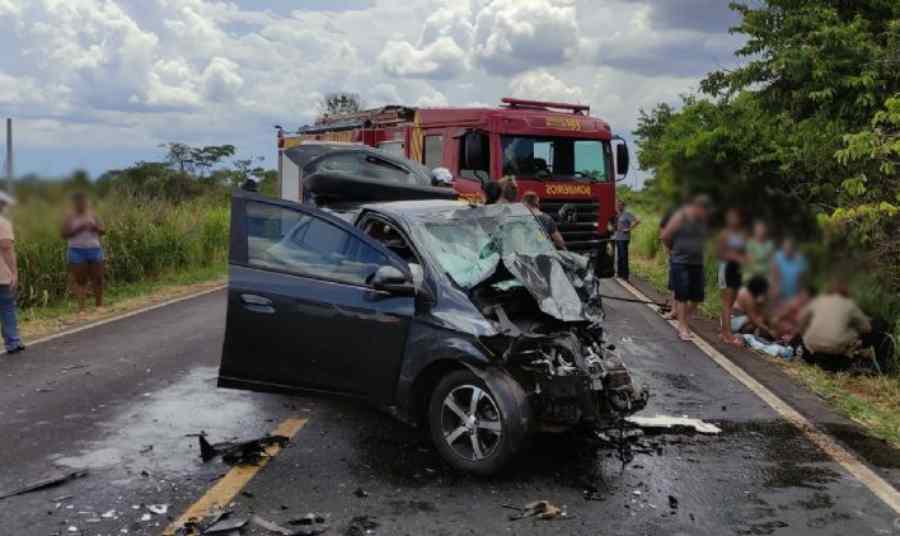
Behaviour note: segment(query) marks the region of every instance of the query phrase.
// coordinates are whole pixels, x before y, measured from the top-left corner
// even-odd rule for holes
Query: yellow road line
[[[809,420],[721,353],[707,342],[695,334],[692,341],[700,350],[765,402],[781,416],[796,427],[813,443],[838,463],[850,474],[864,485],[896,513],[900,515],[900,492],[867,466],[857,457],[838,443],[829,435],[821,431]],[[650,301],[642,292],[625,281],[616,279],[618,283],[638,299],[645,301]],[[671,325],[676,326],[676,321],[668,321]]]
[[[282,449],[279,445],[274,444],[265,449],[267,456],[262,458],[258,465],[235,466],[212,487],[197,501],[190,506],[181,516],[168,526],[163,533],[164,536],[172,536],[190,520],[198,521],[227,506],[256,474]],[[271,434],[292,438],[307,422],[308,418],[289,418],[280,423]]]

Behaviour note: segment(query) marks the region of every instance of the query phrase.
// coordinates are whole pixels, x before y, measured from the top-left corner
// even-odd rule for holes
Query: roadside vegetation
[[[666,283],[665,256],[658,237],[658,218],[687,195],[705,193],[720,207],[736,206],[773,224],[775,234],[790,234],[802,241],[820,289],[827,281],[829,272],[837,269],[854,274],[853,295],[868,314],[886,319],[893,327],[893,335],[900,339],[900,168],[900,3],[884,0],[797,2],[790,0],[769,0],[765,2],[734,2],[732,6],[743,18],[733,31],[746,37],[745,45],[735,53],[744,60],[738,68],[707,73],[698,94],[684,96],[680,107],[663,103],[642,112],[636,132],[639,163],[652,177],[640,192],[621,191],[644,221],[633,237],[634,270],[662,289]],[[900,445],[900,376],[869,378],[825,374],[800,364],[787,364],[788,373],[882,437]],[[703,312],[715,316],[719,307],[712,251],[707,266],[707,301]]]
[[[19,267],[18,301],[22,320],[44,321],[73,311],[66,261],[66,244],[60,235],[60,225],[71,191],[88,192],[107,230],[102,240],[106,258],[106,292],[109,304],[153,292],[168,286],[190,284],[220,278],[225,275],[229,229],[229,192],[251,177],[261,181],[262,190],[273,195],[275,186],[275,172],[255,165],[257,160],[237,160],[225,165],[225,160],[235,154],[234,146],[192,147],[177,143],[165,145],[166,159],[158,162],[140,162],[121,170],[110,170],[93,181],[85,172],[78,171],[63,180],[48,180],[32,176],[16,181],[16,196],[19,202],[12,210]]]

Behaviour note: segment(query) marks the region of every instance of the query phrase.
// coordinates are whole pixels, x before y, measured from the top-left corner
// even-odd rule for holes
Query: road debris
[[[721,429],[714,425],[695,418],[690,418],[685,416],[679,417],[675,417],[658,415],[653,417],[637,416],[630,416],[625,419],[628,423],[632,424],[646,431],[653,430],[691,431],[703,434],[717,434],[721,433]]]
[[[293,536],[298,533],[294,530],[283,527],[275,523],[265,519],[257,515],[255,515],[250,518],[250,522],[258,526],[271,532],[285,536]]]
[[[518,511],[518,514],[509,516],[509,520],[514,521],[530,517],[534,517],[544,520],[550,520],[567,518],[568,514],[559,507],[546,500],[540,500],[526,504],[523,508],[519,508],[509,505],[504,505],[504,507]]]
[[[226,442],[210,444],[203,434],[198,434],[201,458],[204,462],[208,462],[217,456],[221,456],[223,461],[229,465],[258,465],[262,459],[268,456],[266,449],[271,446],[276,445],[283,447],[290,441],[288,437],[277,435],[265,436],[260,438],[238,442]]]
[[[605,501],[606,497],[596,486],[590,485],[583,490],[583,496],[585,500],[590,501]]]
[[[375,520],[375,518],[367,515],[357,516],[352,519],[345,532],[345,536],[364,536],[374,534],[379,524]]]
[[[229,513],[222,516],[223,519],[208,527],[201,533],[205,535],[210,534],[217,534],[228,533],[234,531],[238,531],[248,523],[248,518],[238,518],[240,517],[230,518]]]
[[[325,532],[330,528],[328,521],[330,514],[308,513],[298,518],[294,518],[288,521],[289,525],[301,527],[290,533],[294,536],[316,536]]]
[[[674,510],[678,509],[679,504],[678,500],[675,496],[669,495],[668,498],[668,502],[670,509]]]
[[[364,498],[368,497],[369,493],[360,487],[353,492],[353,493],[356,497],[360,498]]]
[[[155,514],[160,515],[165,515],[168,511],[168,504],[152,504],[146,506],[149,511]]]
[[[87,475],[87,471],[74,471],[70,472],[56,474],[43,479],[37,480],[19,488],[4,492],[0,492],[0,500],[12,497],[57,486],[70,481],[83,477]]]

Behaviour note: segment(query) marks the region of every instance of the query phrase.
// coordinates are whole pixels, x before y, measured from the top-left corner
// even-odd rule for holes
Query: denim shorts
[[[68,263],[74,265],[87,263],[92,264],[99,263],[104,260],[104,256],[102,248],[98,247],[86,248],[81,248],[69,247],[67,253],[67,257]]]

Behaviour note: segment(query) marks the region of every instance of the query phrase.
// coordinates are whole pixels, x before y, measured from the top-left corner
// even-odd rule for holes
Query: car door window
[[[388,263],[386,256],[345,230],[321,218],[285,207],[254,202],[249,202],[246,207],[248,236],[247,241],[248,262],[251,266],[288,272],[293,274],[360,285],[364,285],[378,267]]]

